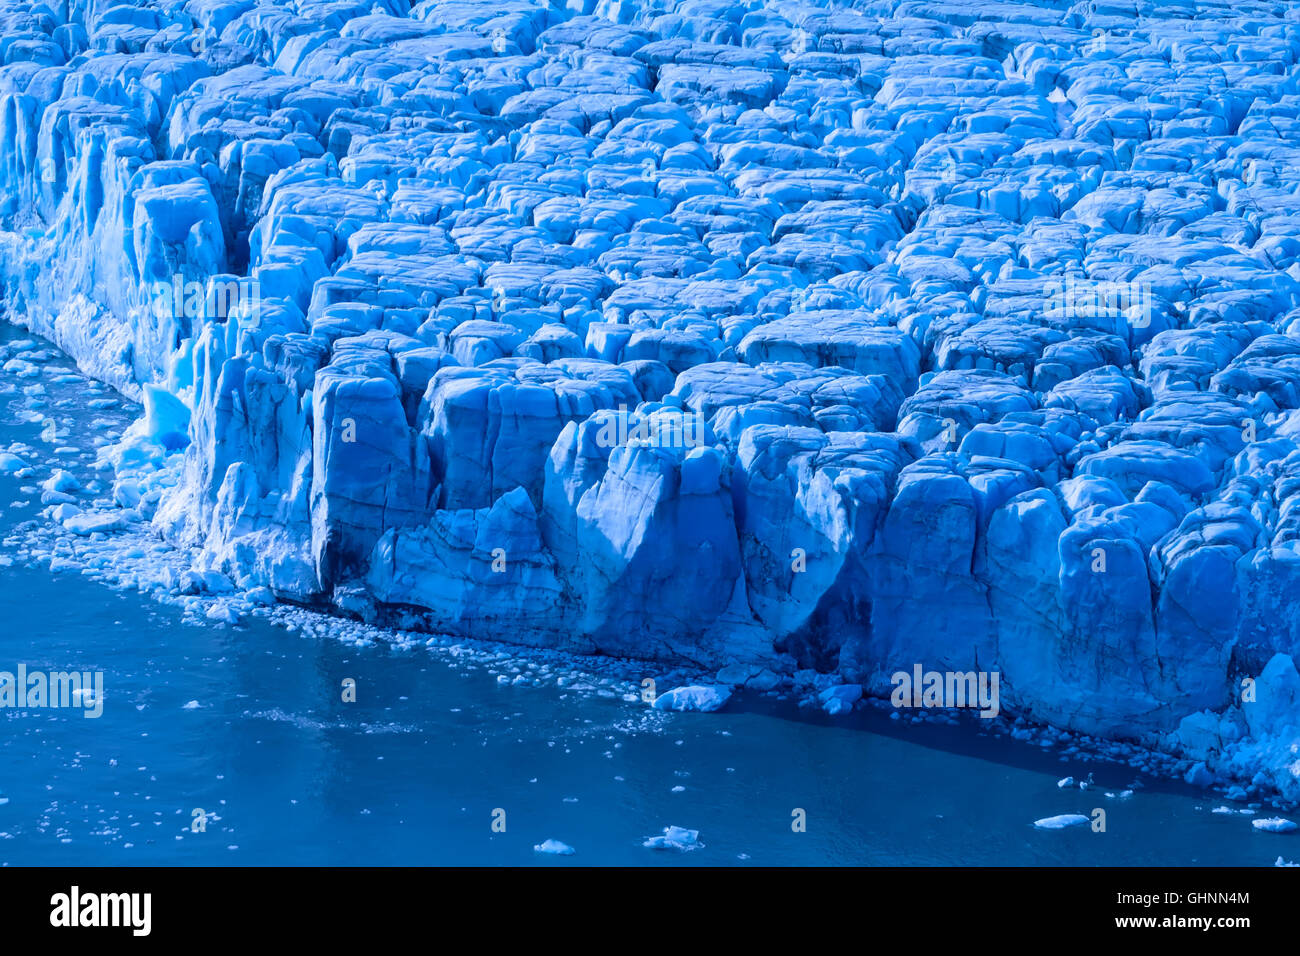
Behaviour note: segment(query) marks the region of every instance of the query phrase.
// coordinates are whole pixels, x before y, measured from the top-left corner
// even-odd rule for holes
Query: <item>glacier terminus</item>
[[[897,673],[977,674],[985,711],[1073,733],[1139,745],[1196,765],[1189,777],[1300,802],[1300,6],[1275,0],[948,2],[941,0],[180,0],[0,0],[0,286],[5,320],[55,344],[87,374],[140,405],[139,419],[100,454],[110,493],[93,507],[72,473],[42,475],[42,503],[61,532],[91,541],[145,529],[194,558],[168,589],[304,606],[377,626],[695,669],[704,679],[658,690],[659,710],[717,710],[735,691],[807,686],[832,716],[891,699]],[[19,381],[37,383],[40,368],[7,346],[0,362]],[[0,470],[22,469],[23,449],[0,447]]]

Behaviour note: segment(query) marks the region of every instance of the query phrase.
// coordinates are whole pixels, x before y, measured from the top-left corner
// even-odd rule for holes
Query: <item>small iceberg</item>
[[[240,623],[241,617],[237,610],[229,604],[224,602],[217,602],[206,609],[205,616],[208,620],[233,625]]]
[[[820,693],[819,698],[822,707],[828,715],[834,716],[852,711],[853,707],[863,696],[863,689],[861,685],[855,684],[843,684],[827,688]]]
[[[66,494],[71,494],[82,490],[80,482],[69,472],[62,470],[55,470],[51,476],[40,485],[45,491]]]
[[[657,697],[653,704],[654,709],[660,710],[714,712],[724,706],[731,696],[731,689],[723,685],[694,685],[674,688]]]
[[[572,855],[576,852],[572,847],[560,841],[553,839],[547,839],[542,843],[534,846],[534,851],[538,853],[553,855],[560,855],[565,856]]]
[[[1087,816],[1080,814],[1063,814],[1037,820],[1033,824],[1036,829],[1054,830],[1087,824],[1089,820]]]
[[[644,841],[643,846],[651,849],[689,851],[701,848],[705,845],[698,841],[699,831],[687,829],[675,826],[664,827],[663,835],[650,837]]]
[[[1294,831],[1298,828],[1296,823],[1290,820],[1279,817],[1252,820],[1252,826],[1258,830],[1275,833],[1289,833]]]
[[[68,518],[63,523],[64,529],[82,537],[97,533],[110,533],[123,530],[127,527],[128,521],[119,513],[81,513]]]

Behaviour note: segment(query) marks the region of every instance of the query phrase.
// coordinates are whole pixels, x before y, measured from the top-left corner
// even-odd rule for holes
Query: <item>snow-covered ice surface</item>
[[[280,598],[390,629],[609,655],[732,675],[718,681],[768,688],[860,685],[867,697],[888,696],[890,674],[925,669],[998,671],[1002,714],[1107,741],[1129,739],[1187,761],[1196,783],[1228,782],[1300,800],[1300,19],[1294,5],[1257,3],[892,4],[193,1],[99,8],[0,1],[0,275],[7,314],[141,406],[137,422],[105,440],[98,460],[52,434],[48,452],[100,467],[91,484],[58,478],[27,447],[5,447],[0,472],[33,470],[30,488],[59,530],[50,571],[82,569],[88,548],[105,577],[160,589],[226,626]],[[40,417],[44,342],[10,343],[0,359],[9,395]],[[834,716],[866,704],[837,690],[819,702]]]

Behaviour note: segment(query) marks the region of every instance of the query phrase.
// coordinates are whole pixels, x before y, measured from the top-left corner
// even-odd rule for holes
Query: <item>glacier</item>
[[[42,496],[67,531],[93,537],[143,523],[199,556],[175,586],[186,594],[241,590],[393,627],[717,671],[720,684],[764,689],[801,672],[832,716],[889,692],[895,670],[998,671],[1004,712],[1099,739],[1138,740],[1206,766],[1209,779],[1246,781],[1300,799],[1300,8],[1269,0],[1030,2],[679,0],[157,0],[133,3],[0,0],[0,280],[6,319],[52,340],[87,372],[143,406],[139,420],[109,452],[114,510],[87,513],[57,475]],[[5,368],[23,378],[41,374],[12,347]],[[11,448],[0,469],[25,467]]]

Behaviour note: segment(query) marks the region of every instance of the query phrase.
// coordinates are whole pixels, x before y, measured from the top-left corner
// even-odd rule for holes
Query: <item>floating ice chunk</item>
[[[680,711],[714,712],[724,706],[731,696],[731,689],[723,685],[693,685],[674,688],[657,697],[653,704],[654,709]]]
[[[1050,830],[1062,829],[1087,824],[1089,820],[1087,816],[1080,814],[1062,814],[1037,820],[1033,824],[1035,828]]]
[[[228,593],[234,590],[234,586],[228,577],[218,571],[210,570],[204,571],[193,569],[183,573],[180,578],[179,587],[183,594],[197,594],[204,593],[217,594]]]
[[[687,829],[671,825],[664,828],[662,835],[650,837],[644,841],[643,846],[652,849],[665,849],[678,850],[683,852],[698,849],[704,846],[698,839],[699,831]]]
[[[140,503],[142,494],[138,483],[127,478],[114,483],[113,490],[114,501],[122,508],[134,508]]]
[[[844,684],[827,688],[820,693],[819,698],[823,708],[829,715],[834,716],[851,711],[855,703],[863,697],[863,686],[856,684]]]
[[[20,359],[14,358],[4,363],[3,370],[19,378],[33,378],[39,375],[41,370],[38,366],[24,361]]]
[[[246,600],[255,605],[270,605],[275,603],[275,597],[273,592],[269,588],[263,587],[255,587],[250,590],[244,595]]]
[[[1060,788],[1075,787],[1075,780],[1072,776],[1070,777],[1063,778],[1057,782],[1057,787]]]
[[[1300,828],[1295,822],[1281,817],[1272,817],[1253,820],[1252,825],[1255,829],[1267,832],[1278,833],[1290,833]]]
[[[8,453],[0,453],[0,474],[8,474],[16,472],[25,467],[26,463],[21,458],[16,455]]]
[[[55,471],[41,486],[45,491],[66,494],[72,494],[82,490],[81,484],[77,478],[65,470],[60,469]]]
[[[822,704],[825,712],[831,716],[837,716],[852,711],[852,704],[841,698],[833,698]]]
[[[534,846],[534,851],[538,853],[553,855],[561,855],[565,856],[572,855],[576,852],[572,847],[560,841],[548,838],[543,842]]]
[[[241,617],[237,610],[230,604],[224,601],[220,601],[215,603],[205,611],[205,616],[208,620],[233,625],[239,623]]]
[[[82,706],[88,708],[94,708],[98,702],[103,701],[103,695],[96,697],[94,690],[91,688],[78,688],[72,690],[71,696],[76,706]]]
[[[67,520],[83,513],[83,509],[71,503],[61,503],[54,507],[51,512],[51,516],[53,520],[61,524]]]
[[[88,536],[95,533],[106,533],[120,531],[127,527],[128,521],[122,512],[107,512],[105,513],[84,513],[76,515],[63,522],[63,526],[69,531],[80,536]]]

